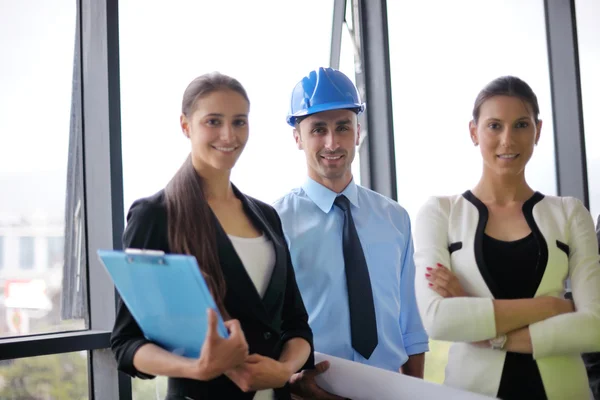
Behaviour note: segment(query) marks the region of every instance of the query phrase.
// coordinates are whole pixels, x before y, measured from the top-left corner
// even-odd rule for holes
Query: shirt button
[[[264,333],[263,336],[265,340],[269,340],[270,339],[272,335],[270,331],[269,333],[268,331]]]

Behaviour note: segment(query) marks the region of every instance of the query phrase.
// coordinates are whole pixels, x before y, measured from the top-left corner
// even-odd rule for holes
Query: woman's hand
[[[468,295],[464,290],[455,274],[454,274],[447,268],[441,264],[438,263],[436,267],[427,267],[426,277],[429,282],[429,287],[440,295],[445,298],[460,297],[467,297]]]
[[[229,370],[225,374],[244,392],[284,387],[293,374],[287,364],[278,361],[258,354],[253,354],[248,356],[243,364]]]
[[[226,339],[220,336],[217,330],[217,316],[215,310],[207,309],[208,328],[204,343],[201,350],[200,357],[192,362],[191,373],[190,378],[201,380],[210,380],[239,365],[243,364],[248,356],[248,345],[238,320],[232,320],[226,321],[225,324],[229,332],[229,337]]]
[[[574,302],[573,301],[569,299],[555,298],[553,296],[554,302],[555,315],[559,315],[576,311]]]

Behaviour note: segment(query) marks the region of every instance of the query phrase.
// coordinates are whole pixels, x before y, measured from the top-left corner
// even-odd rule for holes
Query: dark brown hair
[[[501,95],[515,97],[519,98],[531,107],[535,122],[538,123],[539,111],[539,107],[537,97],[529,85],[524,81],[517,77],[511,76],[502,76],[487,84],[481,91],[476,98],[473,110],[473,121],[477,123],[482,105],[485,101],[492,97]]]
[[[168,220],[168,238],[170,251],[174,253],[189,254],[195,256],[209,288],[221,312],[225,313],[224,302],[226,287],[224,276],[220,265],[216,240],[216,231],[214,217],[205,196],[203,178],[196,172],[190,155],[167,185],[165,191]],[[230,90],[238,93],[249,102],[247,94],[240,82],[233,78],[217,72],[213,72],[195,78],[188,86],[183,95],[182,112],[189,120],[196,109],[196,104],[198,100],[214,92],[222,90]]]

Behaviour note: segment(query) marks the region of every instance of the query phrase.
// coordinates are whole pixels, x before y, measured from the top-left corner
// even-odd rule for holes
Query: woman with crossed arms
[[[598,248],[591,215],[579,200],[571,197],[547,196],[531,188],[525,178],[525,168],[540,137],[542,121],[538,119],[539,109],[537,99],[530,86],[518,78],[509,76],[496,79],[487,85],[476,98],[469,134],[474,144],[480,147],[483,160],[483,173],[478,184],[460,195],[431,197],[416,217],[415,238],[416,292],[419,310],[426,330],[432,339],[454,342],[450,349],[444,384],[508,400],[517,399],[590,399],[590,389],[581,353],[600,351],[600,270]],[[562,299],[566,279],[571,281],[573,301]]]

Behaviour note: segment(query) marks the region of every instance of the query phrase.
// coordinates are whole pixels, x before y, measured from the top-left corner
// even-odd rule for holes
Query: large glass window
[[[438,0],[421,1],[388,1],[388,17],[398,194],[399,203],[405,207],[413,218],[428,196],[458,194],[475,186],[480,176],[482,164],[479,149],[474,147],[469,137],[468,125],[474,101],[478,93],[488,82],[502,75],[516,75],[530,84],[538,96],[543,124],[541,139],[528,166],[527,177],[533,188],[549,195],[556,194],[556,187],[551,102],[543,0],[525,1],[518,0],[496,1],[464,0],[457,3]],[[431,352],[427,354],[426,378],[438,382],[443,380],[448,345],[433,341]]]
[[[35,237],[21,237],[19,241],[19,268],[26,270],[33,269],[35,266],[36,257],[35,256]]]
[[[474,148],[469,138],[468,126],[475,97],[485,84],[502,75],[516,75],[528,82],[538,96],[543,122],[542,136],[527,170],[528,180],[535,189],[547,194],[556,194],[556,186],[550,88],[543,4],[542,0],[523,2],[516,0],[485,2],[474,0],[464,0],[459,3],[433,0],[419,2],[388,2],[394,122],[399,200],[413,215],[424,202],[427,196],[459,193],[474,186],[481,175],[481,162],[478,148]]]
[[[2,236],[0,236],[0,269],[2,269],[4,264],[4,237]]]
[[[134,379],[132,381],[132,400],[160,399],[164,399],[166,397],[167,393],[168,378],[164,376],[159,376],[154,379],[150,380]]]
[[[5,399],[56,400],[88,400],[88,381],[87,352],[69,353],[0,361],[0,398]]]
[[[150,195],[163,188],[186,158],[190,147],[179,126],[182,94],[188,83],[198,75],[217,70],[237,78],[247,89],[251,101],[250,124],[250,139],[232,174],[232,181],[245,193],[271,203],[304,181],[306,174],[304,154],[295,145],[291,128],[286,122],[290,95],[295,84],[311,70],[329,64],[333,5],[333,0],[287,1],[270,0],[259,3],[236,1],[176,1],[166,7],[162,4],[138,0],[123,2],[119,4],[120,35],[122,130],[124,185],[124,201],[126,210],[136,198]]]
[[[600,213],[600,116],[598,112],[600,105],[600,66],[600,27],[598,23],[600,19],[600,3],[596,0],[575,0],[578,34],[579,56],[581,80],[586,150],[590,200],[590,210],[593,216],[598,218]]]
[[[64,262],[64,237],[60,236],[56,236],[54,237],[49,237],[47,242],[48,250],[48,266],[51,268],[58,267],[62,267]]]
[[[270,0],[258,3],[241,1],[206,1],[184,0],[165,4],[137,0],[119,2],[120,30],[120,57],[124,199],[124,205],[127,210],[135,199],[150,195],[163,188],[189,154],[189,141],[182,135],[179,123],[182,95],[187,84],[198,75],[213,71],[219,71],[235,77],[245,86],[251,101],[249,141],[232,174],[232,182],[247,194],[270,203],[304,182],[306,170],[304,153],[297,149],[290,126],[286,122],[291,92],[296,83],[310,71],[329,64],[333,9],[333,0],[288,1]],[[133,389],[134,398],[141,399],[164,393],[164,378],[153,382],[134,382]]]
[[[356,79],[357,63],[360,63],[360,59],[355,42],[356,33],[353,29],[353,22],[352,1],[348,0],[346,7],[345,22],[342,31],[340,54],[340,61],[339,70],[349,77],[356,86]],[[356,150],[354,160],[351,167],[354,181],[358,184],[361,184],[360,167],[360,155],[359,150],[365,140],[365,136],[360,137],[360,143]]]
[[[67,177],[70,149],[71,119],[80,112],[72,106],[77,1],[61,0],[30,2],[0,0],[0,118],[0,235],[3,239],[0,245],[0,337],[33,334],[85,328],[83,315],[75,316],[65,311],[61,295],[76,291],[75,285],[63,284],[63,268],[51,268],[63,255],[62,245],[54,246],[55,241],[64,242],[65,231],[72,232],[66,226],[66,215],[76,211],[67,208]],[[31,374],[26,367],[14,372],[8,367],[1,368],[0,398],[72,398],[45,396],[38,390],[33,397],[19,397],[15,394],[6,395],[6,374],[12,374],[11,384],[19,382],[18,373]],[[19,365],[28,361],[15,361],[12,365]],[[81,241],[72,250],[80,249]]]

